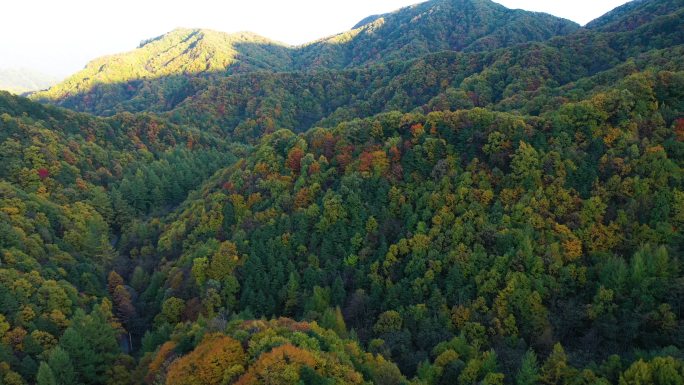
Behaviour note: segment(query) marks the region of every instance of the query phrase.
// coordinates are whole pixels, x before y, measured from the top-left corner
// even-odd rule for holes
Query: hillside
[[[164,213],[186,198],[188,192],[217,169],[231,163],[234,159],[227,144],[216,138],[193,129],[178,127],[153,116],[125,114],[105,119],[38,104],[0,91],[0,247],[0,377],[3,384],[34,382],[40,361],[46,359],[60,340],[59,354],[71,355],[79,370],[95,362],[108,362],[120,358],[116,339],[122,336],[120,323],[114,322],[111,305],[106,298],[106,274],[118,261],[119,255],[114,246],[118,237],[134,218],[146,213]],[[95,383],[94,374],[78,374],[84,376],[80,383]],[[85,348],[98,350],[88,352],[88,360],[80,356]],[[67,375],[61,383],[73,383]],[[131,186],[137,186],[134,194],[129,194]]]
[[[666,116],[682,116],[681,96],[675,96],[684,81],[684,72],[636,72],[606,90],[537,117],[487,111],[480,108],[427,114],[395,112],[340,124],[332,130],[314,129],[300,135],[282,129],[262,138],[252,155],[224,170],[202,188],[202,197],[185,203],[181,211],[169,216],[158,237],[142,243],[156,245],[156,254],[176,262],[160,268],[168,274],[165,288],[176,287],[168,294],[192,303],[225,284],[240,288],[220,304],[259,317],[283,316],[322,320],[328,308],[340,307],[347,326],[377,351],[396,362],[406,375],[426,375],[425,360],[443,367],[439,346],[457,337],[474,351],[496,351],[498,368],[509,375],[520,365],[519,359],[528,347],[548,355],[559,342],[572,363],[580,367],[635,349],[653,352],[681,343],[680,320],[664,326],[658,317],[673,318],[669,293],[678,292],[680,233],[682,142],[673,130],[683,122]],[[226,251],[234,258],[220,274],[215,268]],[[465,365],[452,356],[453,373],[466,377]],[[564,376],[572,377],[580,373],[569,371]],[[669,112],[662,106],[679,106]],[[614,328],[630,332],[613,334]]]
[[[197,124],[204,129],[234,135],[243,140],[254,138],[278,128],[286,128],[299,132],[315,126],[331,127],[343,121],[395,110],[428,112],[436,110],[480,107],[537,114],[542,110],[557,108],[562,99],[582,97],[574,83],[588,77],[605,77],[618,66],[624,66],[618,78],[636,70],[643,70],[651,66],[662,66],[674,71],[683,69],[679,59],[684,45],[684,32],[680,27],[684,21],[684,12],[679,9],[633,30],[621,32],[599,32],[584,30],[567,36],[557,37],[545,42],[529,43],[483,52],[439,52],[409,61],[396,61],[355,69],[306,72],[245,74],[205,82],[197,94],[183,102],[167,115],[174,121]],[[599,86],[609,86],[615,77]]]
[[[510,10],[481,0],[436,0],[363,20],[352,32],[293,49],[247,33],[230,35],[206,30],[180,30],[143,42],[135,52],[95,60],[67,83],[77,93],[59,100],[73,110],[0,92],[0,385],[217,385],[221,384],[324,385],[578,385],[671,385],[684,383],[684,265],[684,29],[684,5],[672,0],[630,2],[580,29],[552,16]],[[462,26],[459,34],[443,26]]]
[[[184,100],[207,88],[206,84],[237,74],[269,72],[303,71],[351,68],[396,60],[409,60],[431,53],[443,51],[474,51],[506,47],[525,42],[546,40],[554,36],[570,34],[579,28],[575,23],[548,15],[517,10],[509,10],[489,0],[434,0],[381,16],[370,23],[342,34],[299,47],[286,47],[251,34],[228,34],[203,30],[177,30],[151,40],[132,52],[96,59],[83,70],[47,91],[32,96],[37,100],[100,115],[111,115],[118,111],[168,111]]]
[[[77,110],[110,115],[120,110],[136,112],[146,110],[170,110],[195,90],[192,80],[200,77],[225,76],[234,73],[268,70],[281,70],[291,67],[291,60],[288,48],[252,33],[228,34],[204,29],[177,29],[164,35],[145,41],[134,51],[93,60],[81,71],[46,91],[34,95],[35,100],[52,101],[59,105]],[[100,112],[92,106],[106,109]],[[125,107],[119,105],[126,101]]]
[[[8,91],[17,94],[26,93],[26,92],[43,90],[58,83],[59,79],[39,72],[26,69],[0,69],[0,90]]]
[[[108,114],[118,110],[138,111],[145,108],[160,112],[168,111],[169,118],[178,123],[195,125],[201,128],[248,139],[280,127],[300,131],[315,126],[331,126],[344,120],[366,117],[393,110],[409,111],[417,108],[424,112],[436,109],[476,106],[533,112],[539,109],[541,100],[558,97],[564,92],[562,87],[580,79],[607,71],[631,58],[640,63],[643,70],[652,59],[639,59],[657,50],[680,49],[684,41],[684,33],[679,27],[683,21],[683,12],[665,1],[657,14],[638,28],[615,32],[584,30],[542,42],[525,43],[491,50],[468,49],[464,52],[435,50],[440,51],[411,60],[411,54],[396,54],[404,60],[390,60],[393,54],[383,53],[383,61],[372,65],[335,70],[322,68],[315,71],[263,71],[239,73],[228,76],[193,78],[173,76],[163,80],[180,86],[167,87],[160,83],[138,92],[134,86],[127,85],[135,96],[130,99],[120,98],[103,89],[67,99],[59,103],[77,109]],[[431,19],[443,14],[450,18],[455,11],[447,6],[458,2],[429,2],[385,16],[400,27],[403,19],[413,20],[430,4],[441,11],[429,13]],[[407,38],[421,33],[422,24],[416,22],[378,41],[400,42],[394,45],[398,53],[402,51]],[[472,5],[491,5],[493,10],[513,15],[520,13],[486,2],[466,2]],[[436,19],[425,24],[435,29],[445,22]],[[367,37],[358,41],[359,47],[369,47],[370,43]],[[353,47],[353,39],[339,46]],[[379,20],[371,18],[372,22],[361,28],[368,28]],[[173,100],[171,111],[165,100]],[[292,66],[302,61],[295,56]],[[112,86],[120,90],[123,84]],[[547,16],[527,13],[542,18]],[[312,48],[304,46],[302,52]],[[640,7],[634,12],[644,12]]]
[[[516,44],[533,41],[543,41],[555,36],[567,35],[578,30],[579,26],[573,22],[546,14],[510,9],[488,0],[432,0],[390,13],[365,19],[350,31],[305,45],[295,54],[300,68],[345,68],[395,60],[409,60],[440,51],[480,51],[512,46]]]
[[[672,13],[681,10],[682,2],[678,0],[660,0],[656,1],[640,0],[633,0],[594,20],[587,24],[587,28],[609,32],[613,32],[633,30],[655,19]]]

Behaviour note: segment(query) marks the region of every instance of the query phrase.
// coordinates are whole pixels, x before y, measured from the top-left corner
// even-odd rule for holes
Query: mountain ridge
[[[682,7],[683,3],[679,0],[632,0],[587,23],[586,28],[609,32],[615,32],[633,30],[657,18],[673,12]]]
[[[103,92],[109,92],[107,115],[117,110],[117,100],[135,102],[143,93],[164,94],[167,90],[180,87],[184,93],[191,93],[193,88],[189,79],[206,76],[228,76],[232,74],[261,71],[279,72],[355,68],[398,59],[404,60],[443,50],[474,51],[512,45],[527,41],[538,41],[573,32],[580,27],[575,23],[549,15],[517,10],[511,10],[488,0],[432,0],[382,15],[358,28],[299,46],[287,46],[251,33],[230,34],[202,29],[178,29],[143,42],[136,50],[93,60],[86,68],[50,90],[33,95],[36,99],[83,111],[103,113],[84,105]],[[186,75],[188,79],[178,79],[170,85],[138,84],[142,80],[152,77]],[[173,98],[159,102],[162,110],[174,107],[179,101]],[[181,52],[176,58],[169,56],[165,49]],[[156,62],[148,61],[149,54],[156,54],[160,59]],[[140,69],[140,65],[149,66],[149,70]],[[203,52],[197,46],[205,43]],[[440,26],[440,31],[432,31],[436,26]],[[176,65],[177,61],[190,64]],[[387,42],[393,42],[390,46],[384,47]],[[221,59],[212,61],[217,55]],[[128,72],[131,76],[121,76]],[[142,107],[131,111],[146,109]]]

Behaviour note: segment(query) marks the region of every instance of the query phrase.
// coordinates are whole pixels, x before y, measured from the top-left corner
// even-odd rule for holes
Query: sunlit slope
[[[34,95],[37,100],[50,101],[56,104],[81,111],[110,115],[119,110],[137,111],[170,109],[194,91],[191,79],[206,76],[224,76],[228,74],[261,70],[281,70],[290,67],[289,50],[280,44],[248,32],[231,34],[201,29],[178,29],[159,37],[145,41],[136,49],[130,52],[95,59],[81,71],[45,92]]]

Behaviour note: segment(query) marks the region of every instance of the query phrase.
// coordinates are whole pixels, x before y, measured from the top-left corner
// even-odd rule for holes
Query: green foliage
[[[49,365],[57,383],[72,384],[76,380],[71,354],[105,361],[93,364],[80,359],[89,369],[89,381],[101,381],[112,370],[120,372],[124,366],[107,360],[117,356],[95,349],[94,344],[113,353],[119,350],[117,341],[122,323],[134,334],[144,332],[129,290],[121,282],[109,292],[114,304],[107,321],[117,331],[110,335],[105,328],[96,334],[105,340],[90,340],[83,333],[93,333],[89,314],[83,318],[80,311],[89,309],[107,295],[105,273],[119,262],[121,250],[130,255],[136,253],[124,248],[131,238],[121,240],[121,229],[127,227],[138,213],[130,208],[117,189],[134,170],[146,170],[151,161],[151,168],[170,162],[182,173],[177,176],[166,175],[162,185],[174,179],[186,184],[177,191],[175,198],[151,201],[144,211],[166,210],[180,202],[194,185],[208,176],[224,161],[230,161],[230,154],[218,154],[223,142],[194,130],[172,126],[156,117],[124,115],[109,119],[100,119],[40,105],[2,93],[0,99],[2,114],[2,165],[0,169],[0,288],[2,361],[11,367],[10,378],[19,373],[26,379],[34,379],[42,361]],[[145,286],[144,270],[139,271],[136,285]],[[41,374],[42,381],[50,381],[48,370],[43,367]],[[142,248],[141,260],[151,257],[149,248]],[[76,321],[84,323],[83,329],[76,328]],[[193,141],[193,149],[187,149],[187,141]],[[183,161],[195,170],[185,169]],[[65,350],[55,347],[59,341]]]
[[[296,48],[286,48],[250,34],[225,35],[205,30],[179,30],[146,42],[133,53],[100,60],[47,94],[55,103],[112,117],[99,118],[0,93],[0,384],[256,383],[327,384],[425,384],[681,384],[684,325],[681,318],[684,135],[684,55],[681,4],[668,0],[633,2],[582,28],[549,16],[509,10],[484,0],[438,0],[365,20],[351,32]]]
[[[531,41],[542,41],[558,35],[566,35],[579,29],[575,23],[549,15],[509,9],[493,2],[453,0],[429,2],[363,21],[350,31],[297,47],[288,47],[251,33],[228,34],[202,29],[177,29],[161,36],[144,41],[135,51],[94,60],[83,70],[48,90],[35,94],[34,98],[81,111],[109,115],[122,111],[170,111],[192,96],[209,91],[226,76],[245,76],[246,81],[275,72],[355,68],[389,61],[413,59],[432,53],[444,51],[475,51],[490,50]],[[326,85],[320,84],[308,88],[303,96],[310,96],[304,101],[268,99],[259,109],[281,109],[301,103],[309,108]],[[223,104],[217,111],[220,115],[230,115]],[[317,109],[299,113],[303,119]],[[231,100],[221,93],[220,102]],[[260,92],[265,92],[269,84],[262,84]]]
[[[44,362],[41,362],[38,371],[36,378],[36,385],[57,385],[57,382],[53,373],[49,365]]]
[[[224,301],[211,307],[250,317],[286,315],[314,319],[338,330],[330,308],[339,303],[347,329],[352,330],[373,350],[397,361],[406,374],[413,375],[427,358],[435,367],[422,365],[424,376],[438,382],[447,376],[470,381],[500,381],[498,369],[481,369],[492,358],[484,353],[501,349],[519,339],[542,353],[562,344],[538,371],[528,356],[523,367],[507,355],[501,366],[509,377],[521,369],[520,381],[556,383],[578,375],[588,379],[596,373],[571,367],[569,357],[582,354],[586,360],[600,360],[601,354],[587,353],[576,341],[592,335],[593,349],[607,353],[659,349],[670,344],[682,325],[672,310],[677,303],[665,293],[675,287],[680,264],[670,257],[680,238],[665,223],[673,223],[676,212],[665,209],[657,218],[652,213],[658,203],[646,197],[652,194],[670,197],[681,181],[680,161],[663,146],[668,139],[659,110],[651,107],[637,114],[637,103],[618,113],[618,96],[638,79],[653,88],[660,73],[634,74],[611,89],[535,118],[477,108],[453,112],[389,114],[344,123],[331,130],[315,129],[297,136],[283,130],[264,136],[251,154],[206,185],[203,195],[190,203],[161,231],[160,239],[177,237],[186,241],[162,252],[178,261],[167,270],[169,295],[208,299],[209,280],[199,292],[182,289],[188,287],[176,270],[202,270],[188,263],[194,255],[213,255],[219,242],[232,242],[241,261],[229,274],[240,283],[240,305],[235,310]],[[460,335],[478,353],[456,354],[433,351],[441,342]],[[197,208],[214,207],[213,213],[223,212],[230,201],[231,233],[217,233],[218,218]],[[631,121],[654,125],[651,133],[629,130]],[[302,149],[298,174],[290,163],[293,148]],[[660,170],[664,170],[672,184],[657,181]],[[650,134],[663,131],[662,138]]]
[[[87,315],[82,310],[78,310],[70,326],[66,330],[60,340],[59,345],[69,357],[73,366],[76,382],[94,384],[106,384],[108,377],[106,372],[119,352],[115,329],[109,324],[108,319],[112,317],[104,305],[98,307],[91,313]],[[62,366],[62,368],[56,367],[57,373],[68,373],[70,368]]]
[[[538,383],[539,377],[539,368],[537,359],[536,355],[532,350],[528,350],[522,358],[521,365],[519,370],[515,378],[516,385],[533,385]]]
[[[48,361],[48,366],[54,377],[56,384],[61,385],[73,384],[76,379],[76,376],[74,372],[74,366],[71,361],[71,358],[67,352],[62,347],[58,346],[50,353]]]

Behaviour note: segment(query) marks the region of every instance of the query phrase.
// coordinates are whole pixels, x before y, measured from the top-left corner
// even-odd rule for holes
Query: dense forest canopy
[[[203,29],[180,29],[143,42],[134,52],[97,59],[66,81],[29,99],[0,92],[0,385],[135,384],[428,384],[684,384],[684,267],[680,259],[684,245],[684,4],[678,0],[635,0],[582,27],[549,15],[509,9],[486,0],[433,0],[387,14],[368,17],[348,32],[298,47],[288,47],[250,33],[228,34]]]

